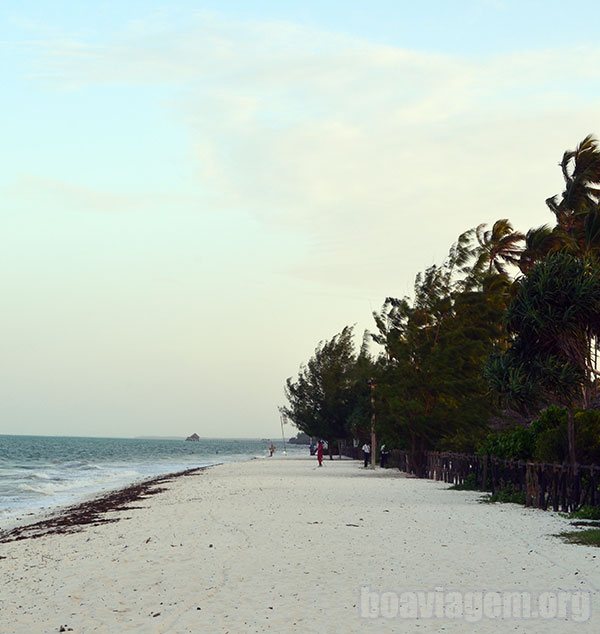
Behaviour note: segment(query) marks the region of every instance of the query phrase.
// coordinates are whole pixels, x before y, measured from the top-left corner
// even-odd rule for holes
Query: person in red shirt
[[[317,454],[318,466],[320,467],[322,466],[323,456],[323,443],[320,439],[317,446]]]

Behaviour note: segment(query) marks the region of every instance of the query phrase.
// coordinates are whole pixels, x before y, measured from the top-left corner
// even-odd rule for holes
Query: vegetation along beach
[[[178,634],[447,633],[596,634],[600,629],[600,66],[599,3],[520,0],[322,1],[112,0],[78,3],[69,0],[24,0],[0,5],[4,161],[0,170],[2,295],[0,394],[0,634],[104,633]]]

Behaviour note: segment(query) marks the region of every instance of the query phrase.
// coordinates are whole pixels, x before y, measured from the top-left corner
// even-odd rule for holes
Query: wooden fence
[[[547,464],[513,460],[506,460],[494,457],[469,454],[430,451],[425,453],[425,464],[423,477],[452,484],[471,484],[474,489],[493,493],[508,489],[516,493],[522,493],[527,506],[566,512],[576,511],[583,506],[600,506],[600,467],[593,465]],[[390,453],[387,465],[408,473],[416,473],[411,467],[410,455],[407,451],[395,450]]]

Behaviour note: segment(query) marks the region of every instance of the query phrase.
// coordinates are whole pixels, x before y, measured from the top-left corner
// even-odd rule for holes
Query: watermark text
[[[359,612],[361,617],[367,619],[453,619],[476,622],[486,619],[540,619],[545,620],[558,619],[582,622],[589,620],[591,613],[591,597],[589,592],[579,591],[551,591],[534,593],[525,591],[456,591],[437,588],[430,590],[385,591],[381,593],[366,586],[360,588]]]

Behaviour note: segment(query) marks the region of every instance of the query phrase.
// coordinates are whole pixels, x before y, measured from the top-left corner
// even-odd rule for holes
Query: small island
[[[188,436],[185,440],[186,441],[198,442],[200,441],[200,437],[195,433],[191,434],[193,435]]]

